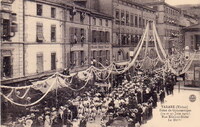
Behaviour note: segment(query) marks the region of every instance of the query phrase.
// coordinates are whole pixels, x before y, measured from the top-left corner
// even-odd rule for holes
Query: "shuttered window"
[[[106,61],[107,60],[106,56],[107,58],[106,54],[106,50],[102,51],[102,64],[106,65]]]
[[[56,16],[56,8],[51,7],[51,18],[55,18]]]
[[[51,41],[54,42],[56,41],[56,25],[52,25],[51,28]]]
[[[75,66],[76,64],[76,53],[73,51],[71,51],[70,54],[70,60],[71,66]]]
[[[43,33],[43,24],[41,23],[37,23],[36,30],[36,41],[39,42],[43,42],[44,38]]]
[[[138,16],[136,14],[135,19],[135,27],[138,27]]]
[[[86,38],[86,33],[85,29],[81,28],[81,43],[84,43]]]
[[[10,30],[10,20],[4,19],[3,20],[3,27],[2,25],[3,29],[3,38],[2,36],[3,40],[9,40]]]
[[[131,26],[135,25],[133,23],[133,14],[131,14],[130,17],[130,26]]]
[[[81,62],[81,66],[85,65],[84,64],[84,51],[80,51],[80,55],[81,59],[80,57]]]
[[[44,68],[43,67],[43,53],[38,53],[37,56],[37,60],[36,58],[37,62],[37,71],[36,69],[37,73],[42,72],[43,72]]]
[[[80,41],[79,30],[78,28],[74,28],[74,38],[73,39],[75,40],[73,40],[75,44],[79,43],[77,42]]]
[[[96,31],[96,42],[99,43],[100,41],[100,31]]]
[[[92,30],[92,42],[95,42],[93,43],[97,42],[96,34],[97,34],[95,30]]]
[[[106,59],[109,63],[110,59],[110,51],[108,50],[106,50]]]
[[[110,43],[110,32],[106,32],[106,42]]]
[[[36,8],[37,10],[37,14],[38,16],[42,16],[42,5],[41,4],[37,4]]]
[[[74,38],[73,40],[74,36],[74,27],[70,27],[69,30],[69,42],[71,43],[75,43],[73,42]]]
[[[143,18],[139,17],[139,27],[142,28],[142,19]]]

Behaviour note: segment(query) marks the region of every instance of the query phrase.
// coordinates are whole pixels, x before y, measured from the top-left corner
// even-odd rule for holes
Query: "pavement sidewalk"
[[[200,91],[200,87],[191,87],[185,86],[181,84],[179,88],[179,84],[178,84],[174,86],[174,89],[179,89],[180,87],[180,90],[187,90]]]

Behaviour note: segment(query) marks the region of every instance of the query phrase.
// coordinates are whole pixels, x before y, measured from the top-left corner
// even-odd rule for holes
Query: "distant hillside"
[[[196,5],[192,4],[185,4],[181,5],[178,5],[175,7],[180,8],[184,10],[192,8],[200,8],[200,4],[194,4]]]

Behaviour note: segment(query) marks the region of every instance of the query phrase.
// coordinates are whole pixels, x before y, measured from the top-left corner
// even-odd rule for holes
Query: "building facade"
[[[187,80],[192,81],[193,81],[192,85],[198,85],[200,80],[200,63],[199,65],[200,61],[200,24],[195,24],[197,25],[193,25],[188,27],[183,28],[184,40],[185,52],[188,56],[190,56],[190,52],[194,52],[195,50],[196,54],[197,55],[195,55],[193,63],[191,65],[190,69],[186,72],[186,76]]]
[[[73,4],[72,6],[67,5],[67,8],[65,12],[65,18],[66,16],[65,22],[66,20],[65,27],[65,36],[66,34],[65,45],[66,55],[65,59],[67,62],[65,66],[71,68],[71,71],[79,71],[84,69],[88,67],[88,58],[89,60],[88,54],[89,47],[88,49],[88,39],[90,28],[90,10]]]
[[[112,41],[112,17],[110,16],[105,17],[105,15],[101,15],[97,12],[93,11],[92,13],[91,11],[91,29],[90,48],[89,46],[90,52],[90,60],[95,60],[96,63],[93,63],[97,66],[101,67],[100,63],[101,64],[103,64],[105,66],[109,65],[112,60],[112,49],[111,45]]]
[[[118,0],[114,0],[113,3],[113,14],[114,18],[113,25],[113,59],[117,61],[117,62],[128,61],[130,57],[129,56],[129,52],[134,50],[134,48],[138,43],[141,38],[147,23],[150,22],[151,29],[149,30],[152,30],[152,22],[155,21],[155,16],[156,18],[155,12],[154,10],[150,8],[134,2],[135,1]],[[152,36],[152,33],[150,33],[150,36]]]
[[[22,16],[16,14],[16,12],[12,12],[13,8],[12,4],[16,3],[15,2],[10,0],[2,0],[0,4],[0,29],[1,37],[0,35],[1,45],[1,78],[4,79],[14,77],[18,77],[23,76],[24,73],[23,68],[23,61],[24,57],[23,50],[23,44],[18,43],[21,41],[22,41],[23,37],[19,34],[20,32],[20,30],[18,30],[19,24],[19,20],[16,20]],[[18,42],[14,44],[12,43],[14,38],[15,36],[15,41]]]
[[[180,48],[183,42],[182,40],[180,23],[181,11],[181,10],[175,7],[168,4],[163,0],[164,1],[162,1],[155,0],[151,2],[147,1],[143,1],[143,4],[152,8],[156,10],[156,24],[159,35],[164,48],[169,54],[172,54],[175,48]]]
[[[67,67],[73,72],[83,70],[89,67],[92,59],[96,59],[99,62],[105,65],[110,63],[111,58],[112,26],[112,17],[103,13],[91,11],[90,7],[88,5],[87,1],[78,1],[74,2],[67,0],[63,1],[45,0],[38,0],[34,1],[30,0],[17,0],[8,4],[7,1],[1,5],[1,17],[3,17],[2,23],[9,25],[3,25],[1,38],[2,42],[1,56],[2,62],[2,74],[3,84],[17,80],[36,78],[39,76],[50,75]],[[9,6],[9,11],[5,13],[3,11],[7,9]],[[95,24],[93,21],[94,17],[96,20]]]

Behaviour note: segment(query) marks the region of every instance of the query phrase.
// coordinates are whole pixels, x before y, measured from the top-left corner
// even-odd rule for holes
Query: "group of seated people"
[[[96,122],[97,117],[101,122],[96,124],[102,127],[112,126],[112,124],[116,119],[125,118],[128,122],[129,127],[137,127],[145,123],[152,118],[153,114],[153,108],[157,108],[157,102],[159,101],[164,104],[165,92],[165,87],[160,87],[164,84],[160,84],[159,80],[163,79],[157,79],[150,77],[148,77],[154,79],[147,83],[143,81],[128,81],[127,79],[123,79],[122,84],[117,87],[113,87],[110,92],[105,91],[105,92],[94,90],[88,91],[82,94],[82,96],[78,96],[70,100],[66,100],[66,103],[58,106],[59,107],[46,107],[38,112],[37,114],[31,113],[30,114],[16,119],[16,121],[12,123],[11,127],[74,127],[87,127],[88,122]]]

